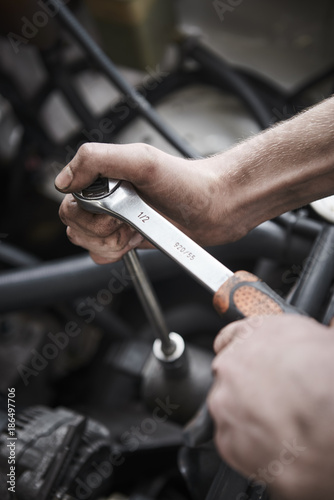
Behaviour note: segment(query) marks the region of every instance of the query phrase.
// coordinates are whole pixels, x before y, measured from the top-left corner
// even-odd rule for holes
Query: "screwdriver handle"
[[[215,294],[213,300],[213,304],[218,313],[223,316],[229,321],[233,321],[253,316],[268,315],[291,314],[306,314],[287,303],[267,285],[254,275],[246,271],[237,271],[234,275],[224,282]]]

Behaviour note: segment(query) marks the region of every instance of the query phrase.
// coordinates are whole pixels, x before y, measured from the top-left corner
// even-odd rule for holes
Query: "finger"
[[[224,399],[224,381],[220,378],[215,377],[214,381],[209,391],[207,398],[208,409],[211,415],[215,420],[219,416],[224,407],[223,408],[222,402]]]
[[[77,229],[83,231],[88,235],[100,237],[107,237],[119,228],[123,223],[123,227],[130,227],[117,219],[107,214],[94,214],[82,209],[78,204],[72,195],[66,195],[59,209],[59,217],[66,226],[69,226],[73,229]]]
[[[233,322],[232,324],[228,325],[219,332],[214,341],[214,343],[213,347],[216,354],[217,354],[223,349],[233,340],[233,338],[235,331],[235,326]]]
[[[253,334],[256,333],[263,324],[267,317],[263,316],[254,316],[233,322],[228,325],[222,330],[218,334],[214,342],[214,349],[216,353],[220,352],[223,349],[230,348],[234,348],[237,344],[243,344],[247,340],[252,337]]]
[[[235,417],[230,410],[230,391],[228,386],[220,379],[216,379],[208,395],[207,400],[208,409],[211,415],[215,425],[215,442],[222,443],[224,437],[229,438],[235,424]]]
[[[214,341],[214,350],[217,355],[222,349],[224,349],[234,341],[240,334],[240,332],[243,328],[243,322],[248,320],[241,320],[239,321],[235,321],[231,323],[226,326],[219,332]]]
[[[93,181],[99,177],[111,177],[118,179],[130,180],[140,186],[143,179],[152,178],[154,167],[153,157],[155,148],[142,144],[122,145],[95,143],[86,143],[81,146],[75,156],[64,169],[60,172],[55,181],[55,187],[62,192],[70,192],[79,191],[84,188],[89,186]],[[151,175],[147,174],[149,169]]]
[[[99,256],[99,263],[114,262],[118,260],[129,250],[138,246],[143,240],[143,236],[138,233],[134,233],[128,228],[124,228],[124,230],[119,229],[107,237],[103,237],[99,238],[95,236],[91,236],[84,232],[77,229],[74,229],[69,226],[67,229],[67,235],[70,241],[74,244],[82,247],[88,250],[94,257],[96,263]]]

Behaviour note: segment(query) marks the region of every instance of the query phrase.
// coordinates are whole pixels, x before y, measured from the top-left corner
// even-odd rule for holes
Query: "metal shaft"
[[[133,280],[133,283],[141,303],[156,335],[161,341],[161,349],[166,356],[169,356],[174,353],[176,345],[169,337],[169,331],[165,322],[161,309],[154,291],[145,271],[140,262],[135,250],[131,250],[122,258]]]

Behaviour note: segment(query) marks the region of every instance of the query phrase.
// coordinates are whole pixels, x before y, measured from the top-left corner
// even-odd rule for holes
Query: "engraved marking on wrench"
[[[195,259],[195,255],[187,250],[186,247],[185,247],[178,242],[176,242],[174,246],[179,252],[183,254],[188,258],[191,260],[193,260]]]

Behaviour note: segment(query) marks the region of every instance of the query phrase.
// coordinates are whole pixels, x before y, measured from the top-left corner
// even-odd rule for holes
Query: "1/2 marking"
[[[138,218],[144,223],[146,222],[151,218],[147,215],[143,213],[145,212],[140,212],[140,215],[139,213]]]

